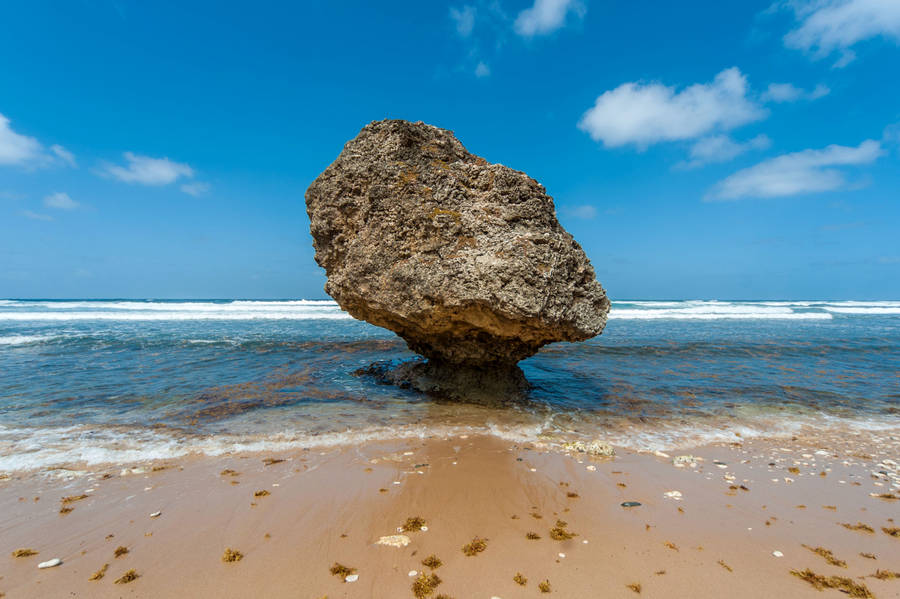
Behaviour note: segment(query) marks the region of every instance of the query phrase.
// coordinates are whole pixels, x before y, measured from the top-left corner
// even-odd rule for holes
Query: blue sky
[[[900,4],[895,0],[624,2],[589,0],[509,0],[442,2],[137,2],[107,1],[35,2],[5,4],[0,14],[0,297],[323,297],[324,274],[314,263],[303,196],[305,189],[367,122],[389,117],[420,120],[453,130],[470,151],[525,172],[542,182],[555,199],[560,220],[584,246],[611,298],[754,298],[899,299],[900,287]]]

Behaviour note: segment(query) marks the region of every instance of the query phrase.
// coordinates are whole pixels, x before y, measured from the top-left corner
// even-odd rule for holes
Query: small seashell
[[[783,557],[784,554],[780,551],[778,550],[776,550],[772,552],[772,555],[776,557]]]
[[[160,516],[161,515],[161,511],[157,511],[150,514],[151,519],[152,518],[156,518]]]
[[[589,465],[585,468],[589,471],[596,471],[596,466],[592,465]]]
[[[61,559],[57,558],[52,559],[39,563],[37,567],[40,569],[52,568],[60,565],[63,563]]]
[[[564,553],[558,553],[558,556],[561,558],[565,558],[566,556],[566,554]]]
[[[418,575],[418,572],[415,570],[411,570],[408,574],[409,577],[414,577]]]
[[[355,582],[358,580],[359,576],[358,574],[350,574],[345,577],[345,582]]]

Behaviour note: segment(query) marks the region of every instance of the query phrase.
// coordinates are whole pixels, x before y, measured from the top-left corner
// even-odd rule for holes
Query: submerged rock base
[[[502,364],[494,363],[476,366],[454,364],[432,360],[421,360],[415,359],[398,364],[390,362],[377,362],[368,367],[357,370],[355,374],[372,376],[381,384],[395,385],[403,388],[416,390],[436,398],[488,405],[501,405],[524,400],[530,387],[521,368],[514,364]]]

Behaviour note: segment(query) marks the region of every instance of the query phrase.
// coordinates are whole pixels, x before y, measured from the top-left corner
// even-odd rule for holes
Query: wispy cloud
[[[76,167],[75,156],[59,144],[51,145],[49,154],[36,138],[18,133],[12,129],[10,119],[0,113],[0,165],[17,166],[28,168],[41,168],[63,163]]]
[[[124,156],[127,164],[123,166],[110,164],[104,166],[101,173],[124,182],[158,186],[174,183],[181,178],[193,178],[194,170],[187,164],[175,162],[167,158],[154,158],[135,154],[131,152],[125,152]]]
[[[745,142],[738,142],[725,135],[715,135],[699,139],[692,146],[689,153],[689,160],[678,164],[675,168],[684,169],[693,169],[707,164],[727,162],[748,151],[766,149],[771,146],[771,140],[765,135],[760,134]]]
[[[43,154],[43,147],[35,138],[20,134],[13,131],[8,118],[0,113],[0,165],[27,165],[39,161]]]
[[[737,200],[747,198],[770,198],[839,190],[847,187],[848,183],[844,172],[834,167],[868,164],[878,159],[883,153],[880,142],[875,140],[866,140],[856,147],[832,145],[820,150],[810,149],[778,156],[737,172],[718,183],[704,199],[708,201]]]
[[[763,101],[780,103],[791,102],[795,102],[801,100],[807,100],[812,101],[824,97],[830,93],[830,88],[822,84],[817,85],[813,90],[807,91],[790,83],[773,83],[768,86],[767,91],[763,93],[761,97]]]
[[[488,65],[482,61],[478,63],[475,69],[475,73],[476,77],[482,78],[490,76],[491,71]]]
[[[450,16],[454,23],[457,33],[463,37],[467,37],[471,35],[475,27],[476,9],[474,6],[467,5],[460,8],[451,7],[449,10]]]
[[[209,183],[196,181],[196,182],[185,183],[180,186],[181,191],[193,196],[198,197],[207,194],[211,187]]]
[[[565,25],[566,18],[569,13],[575,14],[578,18],[582,18],[586,11],[584,4],[577,0],[535,0],[533,6],[520,12],[514,23],[515,32],[524,37],[530,37],[549,34],[561,28]]]
[[[45,207],[63,210],[74,210],[80,206],[80,204],[72,199],[66,192],[56,192],[45,197],[43,201]]]
[[[54,220],[52,216],[34,212],[30,210],[24,210],[20,213],[24,216],[32,220],[47,221],[52,221]]]
[[[585,204],[584,205],[566,206],[561,209],[561,212],[566,216],[582,220],[589,220],[595,218],[597,215],[597,209],[593,205]]]
[[[769,112],[749,97],[747,79],[738,68],[734,67],[721,71],[710,83],[694,84],[680,91],[660,83],[629,82],[603,93],[577,124],[595,140],[603,143],[605,147],[616,147],[632,144],[641,149],[658,142],[693,139],[716,132],[723,132],[766,117]]]
[[[851,47],[863,40],[881,36],[900,42],[900,3],[896,0],[788,0],[782,4],[793,10],[799,25],[783,38],[786,46],[811,52],[818,59],[838,51],[842,54],[834,66],[840,68],[850,63],[855,57]]]

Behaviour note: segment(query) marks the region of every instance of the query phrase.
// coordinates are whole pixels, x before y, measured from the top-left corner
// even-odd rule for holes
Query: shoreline
[[[732,444],[712,444],[692,449],[696,466],[676,467],[670,457],[620,450],[613,459],[553,451],[539,443],[518,443],[487,436],[464,435],[452,438],[373,441],[355,446],[207,457],[193,456],[131,468],[110,467],[73,479],[22,475],[0,482],[0,592],[9,597],[68,596],[373,597],[413,597],[411,570],[432,572],[420,562],[433,553],[444,563],[434,571],[443,581],[432,596],[504,598],[542,595],[537,584],[547,579],[553,596],[635,597],[638,584],[643,596],[695,596],[699,584],[717,590],[706,596],[821,596],[811,584],[791,574],[791,570],[846,577],[864,585],[877,597],[899,596],[900,580],[871,578],[877,570],[900,570],[900,540],[882,531],[895,529],[899,502],[870,495],[891,492],[900,475],[896,463],[884,462],[900,454],[897,437],[876,444],[861,438],[752,439]],[[402,534],[396,529],[413,516],[424,518],[428,531],[402,533],[411,539],[406,547],[376,545],[379,537]],[[359,579],[346,583],[329,572],[334,562],[355,568]],[[460,550],[476,537],[487,539],[487,549],[472,558]],[[834,566],[805,546],[830,550],[846,567]],[[557,519],[567,523],[563,530],[578,536],[558,541],[551,538]],[[244,554],[238,563],[221,561],[228,547]],[[13,558],[10,553],[23,547],[36,550],[35,557]],[[58,557],[63,564],[39,571],[37,563]],[[139,578],[117,585],[114,581],[133,568]],[[842,523],[869,525],[872,533],[844,528]],[[512,580],[518,572],[529,580],[523,588]],[[88,578],[109,563],[103,579]],[[112,556],[119,545],[129,550],[119,558]],[[640,501],[640,507],[622,508],[624,501]]]

